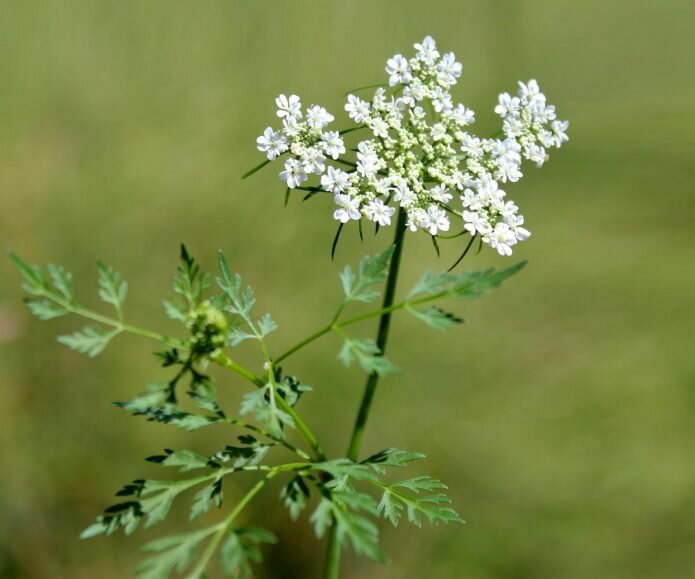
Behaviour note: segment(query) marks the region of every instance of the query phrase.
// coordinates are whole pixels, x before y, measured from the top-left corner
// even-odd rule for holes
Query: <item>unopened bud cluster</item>
[[[190,341],[192,351],[199,355],[216,356],[226,344],[228,337],[228,323],[226,318],[222,311],[213,306],[207,299],[196,308],[189,313],[189,319],[187,323],[191,334]]]
[[[287,153],[281,177],[291,189],[300,187],[313,175],[320,179],[320,188],[333,194],[337,206],[333,218],[343,223],[364,218],[383,226],[389,226],[398,207],[407,214],[407,226],[411,231],[424,230],[433,236],[450,230],[452,217],[460,219],[464,228],[504,255],[512,255],[512,246],[530,236],[516,205],[500,186],[522,178],[522,160],[530,160],[540,167],[547,159],[547,149],[561,146],[567,139],[568,122],[557,120],[554,106],[548,105],[535,80],[520,84],[518,95],[501,94],[495,112],[503,118],[502,138],[481,138],[473,136],[466,128],[475,122],[475,113],[463,105],[454,103],[450,90],[461,76],[462,66],[451,52],[440,56],[433,38],[429,37],[415,45],[416,55],[408,59],[399,54],[388,60],[389,89],[379,87],[370,101],[364,100],[352,94],[347,97],[346,112],[357,125],[370,131],[373,137],[357,143],[354,162],[341,157],[347,151],[340,132],[325,130],[335,118],[322,107],[313,105],[303,111],[299,96],[280,95],[276,101],[283,126],[278,132],[269,127],[257,141],[258,147],[271,161]],[[461,202],[455,206],[452,202],[455,197]]]

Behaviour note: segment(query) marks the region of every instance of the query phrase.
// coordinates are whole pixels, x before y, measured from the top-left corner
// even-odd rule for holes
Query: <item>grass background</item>
[[[160,312],[182,240],[211,268],[218,247],[245,276],[280,326],[272,345],[278,352],[328,319],[338,298],[337,272],[342,265],[387,244],[384,234],[361,245],[354,231],[345,236],[334,264],[328,256],[334,230],[329,203],[321,199],[282,206],[283,187],[271,169],[243,182],[239,175],[260,160],[253,140],[274,117],[273,99],[279,92],[297,93],[338,113],[346,89],[383,80],[385,60],[430,33],[464,62],[464,75],[454,95],[476,111],[481,135],[495,131],[494,98],[521,79],[537,78],[562,117],[571,119],[570,142],[541,172],[529,168],[523,181],[509,188],[535,235],[515,252],[531,262],[524,272],[489,298],[457,308],[469,324],[443,335],[401,316],[396,319],[389,357],[410,371],[404,379],[385,379],[378,393],[363,451],[390,446],[423,451],[429,456],[422,470],[446,480],[466,526],[383,528],[383,543],[392,560],[385,567],[346,555],[344,577],[508,579],[686,579],[695,576],[695,412],[693,127],[695,119],[692,24],[695,7],[691,2],[526,0],[294,2],[32,1],[2,2],[0,69],[0,247],[16,249],[30,260],[64,263],[74,272],[83,301],[94,304],[96,259],[115,264],[131,283],[127,316],[134,322],[171,332],[178,331]],[[128,577],[143,541],[186,526],[183,504],[168,525],[131,537],[81,542],[76,538],[124,481],[162,474],[139,459],[167,446],[212,449],[229,439],[228,432],[182,434],[129,417],[108,403],[135,395],[147,380],[166,377],[150,355],[151,344],[123,337],[93,362],[55,343],[54,335],[77,328],[76,319],[39,324],[22,307],[18,278],[5,259],[0,264],[0,574],[3,578]],[[336,341],[328,339],[298,354],[291,369],[317,388],[302,409],[332,455],[343,453],[363,382],[361,374],[335,365]],[[267,550],[265,577],[316,578],[324,550],[314,542],[305,517],[296,528],[273,499],[253,505],[246,518],[280,533],[282,543]],[[438,261],[425,236],[408,236],[403,283],[429,268],[446,268],[461,248],[449,242]],[[483,267],[502,261],[486,250],[466,265]],[[251,480],[238,477],[225,487],[230,502]],[[237,393],[247,387],[225,374],[219,388]],[[250,350],[239,356],[254,364]]]

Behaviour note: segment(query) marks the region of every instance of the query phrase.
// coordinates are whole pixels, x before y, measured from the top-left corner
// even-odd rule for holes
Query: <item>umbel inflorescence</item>
[[[398,208],[405,210],[409,231],[424,230],[434,236],[447,231],[458,221],[471,236],[476,236],[503,255],[511,255],[513,245],[530,237],[517,204],[508,198],[503,187],[522,178],[522,160],[530,160],[540,168],[548,158],[547,150],[567,142],[568,121],[557,120],[554,106],[548,104],[536,81],[520,82],[517,97],[503,92],[494,111],[504,120],[500,137],[478,138],[467,130],[475,122],[475,112],[459,103],[455,104],[450,91],[462,74],[462,66],[451,52],[441,56],[434,40],[429,36],[415,45],[416,53],[411,59],[399,54],[387,60],[388,86],[379,86],[370,102],[350,93],[344,109],[357,126],[343,131],[328,130],[335,117],[323,107],[314,104],[303,111],[300,97],[280,95],[276,100],[282,127],[278,130],[268,127],[257,140],[258,149],[267,154],[268,161],[284,157],[284,166],[279,175],[289,188],[332,193],[337,207],[332,216],[342,223],[366,219],[381,226],[389,226]],[[356,143],[354,160],[344,159],[347,149],[343,135],[361,128],[371,132],[371,136]],[[313,175],[320,185],[309,187],[303,186]]]

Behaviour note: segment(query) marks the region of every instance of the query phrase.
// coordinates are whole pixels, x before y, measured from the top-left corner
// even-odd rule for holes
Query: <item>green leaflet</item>
[[[305,509],[310,493],[309,489],[302,477],[298,475],[292,479],[288,484],[283,487],[280,496],[285,506],[289,511],[292,521],[296,521],[303,510]]]
[[[424,322],[431,327],[438,330],[446,330],[456,325],[463,323],[464,320],[452,313],[443,310],[437,306],[431,306],[424,308],[414,308],[406,306],[406,310],[414,316]]]
[[[277,543],[276,535],[258,527],[244,527],[233,530],[222,545],[220,551],[220,560],[223,571],[227,576],[233,576],[242,579],[250,579],[252,575],[251,564],[262,562],[262,553],[260,547],[261,543]]]
[[[527,261],[522,261],[508,268],[500,270],[492,268],[484,271],[472,272],[466,272],[461,274],[445,273],[433,274],[427,271],[406,296],[409,301],[417,297],[441,293],[446,296],[471,299],[481,297],[498,287],[507,279],[518,272],[526,265]]]
[[[101,300],[114,306],[120,319],[122,316],[122,308],[126,298],[128,289],[128,284],[122,278],[121,274],[111,267],[105,265],[101,262],[97,262],[98,273],[99,293]]]
[[[380,355],[380,352],[374,341],[370,339],[360,339],[354,338],[344,335],[344,343],[338,355],[339,359],[347,366],[349,366],[356,361],[364,371],[370,374],[374,373],[380,376],[398,373],[398,368],[391,363],[388,359]]]
[[[429,492],[435,490],[448,488],[444,484],[437,480],[427,476],[421,476],[394,483],[379,483],[384,490],[381,500],[377,508],[378,513],[391,521],[396,527],[405,508],[409,522],[419,527],[422,523],[423,516],[433,524],[441,522],[465,522],[450,506],[451,500],[442,493],[426,494],[420,495],[421,492]],[[414,494],[407,494],[398,489],[406,489]]]
[[[374,256],[368,256],[362,259],[359,265],[357,274],[355,274],[350,266],[346,266],[340,275],[344,296],[345,302],[355,301],[368,303],[372,301],[381,294],[371,286],[383,283],[387,278],[389,262],[394,250],[394,246],[390,246],[384,253]]]
[[[275,389],[272,384],[268,384],[255,391],[245,394],[242,399],[240,414],[242,416],[252,413],[258,422],[264,425],[270,433],[281,438],[283,435],[283,426],[295,427],[292,417],[284,411],[277,407],[275,399]]]
[[[376,513],[376,507],[374,501],[369,495],[351,489],[347,491],[332,491],[329,499],[323,496],[311,517],[317,537],[321,538],[332,524],[336,525],[338,544],[342,547],[349,543],[357,555],[364,555],[381,562],[386,560],[378,545],[378,528],[371,520],[363,515],[372,515]]]
[[[92,326],[87,326],[82,329],[71,334],[67,335],[58,336],[57,341],[72,349],[85,354],[90,357],[94,357],[103,351],[113,337],[119,334],[120,330],[116,329],[108,332],[100,328]]]

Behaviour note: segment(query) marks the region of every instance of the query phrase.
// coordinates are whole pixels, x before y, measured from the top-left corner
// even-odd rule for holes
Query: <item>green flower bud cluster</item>
[[[201,355],[214,356],[220,353],[221,349],[226,345],[228,336],[228,322],[223,312],[211,304],[209,300],[205,300],[194,310],[189,313],[189,319],[187,323],[191,333],[190,343],[192,351],[196,354]]]

